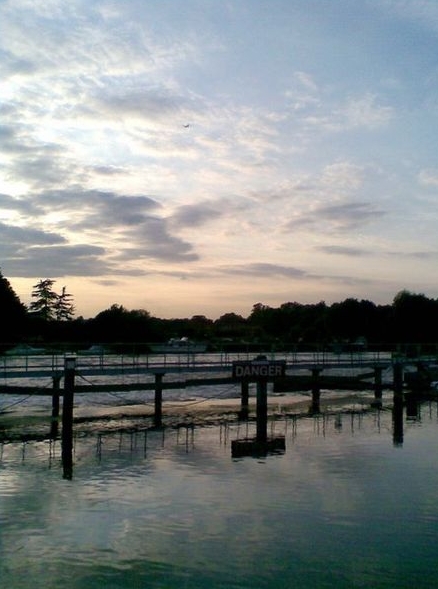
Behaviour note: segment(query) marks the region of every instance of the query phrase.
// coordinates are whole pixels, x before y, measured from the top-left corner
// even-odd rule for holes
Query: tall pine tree
[[[38,317],[46,321],[50,321],[56,318],[56,307],[58,300],[58,295],[53,290],[54,280],[48,279],[42,279],[33,288],[32,295],[31,295],[34,300],[30,303],[29,310]]]

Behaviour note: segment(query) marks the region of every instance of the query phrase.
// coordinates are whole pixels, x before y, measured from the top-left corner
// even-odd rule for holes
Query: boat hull
[[[202,344],[187,344],[183,345],[157,344],[151,344],[149,347],[153,353],[172,354],[188,354],[201,353],[206,351],[208,345]]]

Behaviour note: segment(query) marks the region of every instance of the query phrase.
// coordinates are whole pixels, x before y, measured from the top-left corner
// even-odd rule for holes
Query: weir
[[[320,403],[325,390],[343,389],[354,391],[374,390],[374,401],[370,405],[381,407],[383,389],[393,390],[394,443],[402,443],[403,437],[400,416],[405,404],[405,370],[417,369],[423,381],[428,363],[434,363],[435,359],[423,359],[414,363],[400,358],[367,359],[359,358],[357,362],[322,362],[318,364],[307,361],[277,359],[267,354],[247,359],[211,361],[201,355],[199,359],[193,355],[184,362],[182,358],[161,362],[151,358],[135,358],[128,361],[124,358],[83,358],[73,355],[65,355],[62,360],[51,358],[26,359],[21,363],[16,357],[14,363],[4,361],[0,376],[4,383],[0,385],[0,394],[27,395],[48,395],[52,396],[51,434],[52,440],[57,438],[60,410],[60,401],[62,397],[62,460],[65,479],[71,479],[73,470],[74,395],[101,392],[154,391],[154,404],[153,423],[155,428],[163,428],[163,394],[165,390],[201,386],[216,386],[220,384],[240,384],[240,410],[237,416],[246,421],[250,414],[249,384],[256,383],[256,437],[234,440],[232,444],[232,456],[261,455],[285,450],[284,437],[268,436],[268,382],[274,391],[288,393],[310,391],[311,397],[308,414],[317,416],[321,412]],[[48,378],[52,380],[52,388],[35,386],[35,382]],[[355,375],[333,374],[334,369],[341,370],[350,369]],[[108,377],[106,382],[92,382],[89,377]],[[9,383],[26,378],[26,384],[14,385]],[[125,378],[136,376],[136,382],[125,382]],[[175,380],[175,374],[185,375],[183,379]],[[173,380],[166,380],[166,375],[171,375]],[[78,384],[83,379],[89,384]]]
[[[342,389],[355,391],[373,390],[375,405],[381,403],[383,389],[391,389],[394,393],[394,399],[403,401],[404,389],[404,372],[407,368],[421,370],[422,376],[428,363],[434,362],[436,358],[411,361],[395,358],[352,358],[347,363],[331,358],[324,358],[317,364],[306,358],[301,360],[296,357],[279,359],[271,354],[260,355],[253,358],[211,358],[207,356],[194,354],[189,357],[159,358],[146,356],[130,358],[115,356],[82,357],[73,355],[26,358],[3,359],[3,366],[0,365],[0,394],[29,395],[52,395],[52,432],[56,436],[60,409],[60,398],[63,397],[62,416],[62,430],[67,464],[70,453],[69,443],[73,425],[74,395],[95,392],[118,392],[154,390],[154,427],[163,427],[163,392],[169,389],[226,384],[240,384],[241,396],[240,419],[249,418],[249,383],[256,383],[257,391],[256,396],[257,442],[264,444],[268,441],[267,430],[268,382],[272,383],[273,391],[289,393],[311,391],[310,414],[320,413],[321,396],[325,390]],[[44,378],[52,379],[52,389],[34,384]],[[347,368],[356,374],[348,376],[333,373],[334,369],[343,371]],[[93,376],[108,377],[106,383],[90,381]],[[15,385],[10,383],[25,378],[27,384]],[[126,382],[125,378],[136,376],[136,382]],[[185,375],[182,380],[174,380],[176,374]],[[383,373],[391,376],[384,382]],[[78,380],[85,380],[88,384],[79,384]],[[166,380],[166,375],[172,375],[172,380]],[[30,386],[29,379],[35,381]]]

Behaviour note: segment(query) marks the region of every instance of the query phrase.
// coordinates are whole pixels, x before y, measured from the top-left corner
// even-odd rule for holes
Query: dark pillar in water
[[[383,392],[382,383],[382,370],[383,370],[381,366],[375,366],[374,369],[374,395],[376,400],[381,400],[382,398],[382,390]]]
[[[413,420],[421,420],[420,407],[417,397],[411,394],[407,394],[405,399],[406,413],[406,419]]]
[[[394,393],[393,418],[393,442],[394,446],[399,446],[403,445],[403,438],[404,434],[403,429],[403,401],[401,396],[396,396]]]
[[[155,404],[154,419],[154,423],[155,427],[162,427],[162,382],[164,373],[160,372],[155,372]]]
[[[73,414],[74,388],[76,361],[76,357],[66,357],[64,365],[64,392],[62,418],[62,457],[64,478],[68,479],[72,479],[73,463]]]
[[[319,376],[322,369],[320,368],[312,368],[312,403],[310,408],[309,413],[313,414],[320,413],[320,387]]]
[[[241,408],[239,416],[242,419],[247,419],[249,414],[249,382],[242,379],[241,386]]]
[[[402,399],[403,391],[403,366],[400,362],[396,362],[393,366],[393,381],[394,399],[397,397]]]
[[[403,412],[404,408],[403,397],[403,366],[401,362],[395,362],[393,365],[393,393],[394,391],[393,400],[393,442],[395,446],[401,446],[403,443]]]
[[[256,418],[257,424],[256,438],[257,442],[266,443],[267,441],[267,380],[259,380],[257,383],[257,414]]]

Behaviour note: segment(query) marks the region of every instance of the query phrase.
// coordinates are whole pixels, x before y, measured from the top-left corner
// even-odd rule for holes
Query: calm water
[[[231,441],[254,434],[254,424],[225,423],[219,426],[98,433],[76,430],[73,480],[63,479],[60,442],[3,443],[0,447],[0,578],[2,587],[43,589],[134,588],[327,588],[430,588],[436,586],[436,565],[438,561],[438,411],[436,403],[421,405],[415,419],[402,415],[395,430],[392,411],[334,414],[316,418],[281,418],[272,427],[272,433],[285,436],[286,452],[261,458],[231,458]]]

